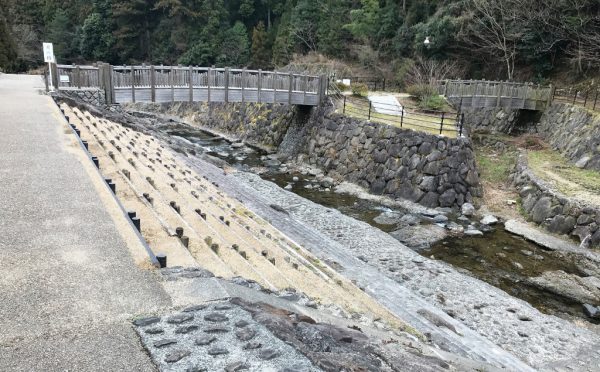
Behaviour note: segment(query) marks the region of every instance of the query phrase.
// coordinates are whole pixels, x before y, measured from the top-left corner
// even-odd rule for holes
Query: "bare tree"
[[[417,57],[411,67],[407,72],[405,80],[408,85],[424,85],[435,86],[439,81],[447,79],[457,78],[461,77],[464,71],[456,62],[447,60],[441,61],[430,59],[425,59],[421,57]]]
[[[507,77],[510,81],[513,77],[518,43],[523,36],[525,30],[519,26],[520,13],[524,11],[523,7],[528,1],[512,0],[469,0],[469,4],[471,8],[469,20],[467,23],[467,33],[463,34],[463,39],[473,47],[479,49],[497,57],[506,67]]]

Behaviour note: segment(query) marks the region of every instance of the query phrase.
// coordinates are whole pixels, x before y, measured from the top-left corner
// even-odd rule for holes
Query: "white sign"
[[[44,62],[52,63],[54,61],[53,44],[51,43],[43,43]]]
[[[69,83],[70,81],[69,76],[67,75],[60,75],[59,78],[61,83]]]

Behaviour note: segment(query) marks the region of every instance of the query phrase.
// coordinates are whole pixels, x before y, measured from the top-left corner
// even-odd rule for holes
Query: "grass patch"
[[[476,156],[477,165],[480,173],[480,178],[485,181],[495,184],[505,184],[508,182],[508,178],[516,163],[517,153],[514,149],[508,149],[501,152],[489,151],[485,151],[485,149],[478,149]]]
[[[542,150],[538,151],[528,151],[528,158],[529,166],[536,174],[546,180],[546,172],[552,172],[568,182],[555,182],[560,191],[566,194],[572,194],[573,190],[572,183],[579,185],[580,187],[591,191],[600,192],[600,173],[592,170],[581,169],[572,164],[560,154],[551,150]]]

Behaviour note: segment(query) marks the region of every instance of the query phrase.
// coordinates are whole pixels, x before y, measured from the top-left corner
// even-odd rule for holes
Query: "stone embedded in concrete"
[[[133,323],[136,326],[145,326],[153,324],[160,322],[161,318],[159,317],[145,317],[147,318],[142,318],[134,320]]]
[[[275,358],[279,356],[279,352],[276,350],[269,348],[265,349],[262,349],[259,353],[259,358],[265,360],[270,360]]]
[[[175,344],[177,343],[177,340],[175,339],[170,338],[168,339],[160,339],[153,343],[153,346],[157,348],[160,348]]]
[[[256,331],[250,328],[247,327],[236,331],[236,336],[239,340],[244,341],[248,341],[255,337],[256,335]]]
[[[198,330],[199,327],[196,325],[184,325],[186,326],[181,326],[177,328],[174,332],[174,333],[179,334],[185,334],[190,333],[194,331]]]
[[[164,333],[164,329],[163,329],[159,327],[155,327],[153,328],[149,328],[144,330],[145,333],[152,334],[159,334]]]
[[[250,369],[250,365],[242,361],[238,361],[227,365],[225,368],[225,372],[235,372]]]
[[[212,322],[225,322],[229,319],[226,315],[219,313],[210,313],[204,316],[204,320],[206,320]]]
[[[169,353],[165,356],[165,362],[169,363],[173,363],[177,362],[186,357],[190,355],[192,353],[188,350],[179,349],[181,350],[176,350]]]
[[[175,324],[179,324],[190,321],[194,318],[193,314],[185,313],[181,313],[183,314],[177,314],[167,318],[166,322],[168,323]]]
[[[215,336],[207,335],[203,335],[198,337],[195,339],[195,344],[201,346],[205,346],[210,344],[215,341],[216,341],[216,337]]]
[[[214,356],[222,355],[224,354],[228,354],[229,352],[228,350],[222,347],[213,347],[207,351],[208,354]]]

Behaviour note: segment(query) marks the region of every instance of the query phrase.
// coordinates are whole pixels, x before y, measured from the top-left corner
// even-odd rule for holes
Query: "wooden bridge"
[[[448,80],[439,82],[438,89],[439,94],[444,95],[450,102],[459,107],[472,107],[487,108],[500,107],[512,109],[542,110],[546,108],[552,100],[554,95],[554,88],[551,86],[545,86],[535,85],[531,83],[520,83],[496,81],[452,80]]]
[[[51,64],[52,86],[60,90],[104,90],[106,104],[136,102],[243,102],[274,103],[317,106],[326,95],[327,85],[327,77],[291,73],[256,70],[183,66],[156,66],[152,65],[124,66],[113,66],[102,62],[92,66],[64,65]]]

